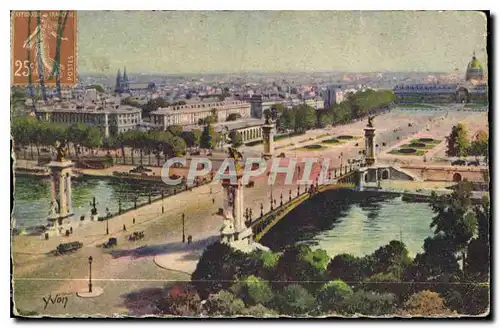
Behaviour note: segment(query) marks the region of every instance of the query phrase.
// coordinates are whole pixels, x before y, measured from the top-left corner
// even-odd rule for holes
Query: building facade
[[[43,107],[38,107],[35,114],[38,119],[55,123],[74,124],[79,122],[100,128],[101,132],[104,137],[114,136],[127,131],[136,129],[142,121],[142,110],[136,107],[115,105],[89,105],[84,107],[71,103],[61,103]]]
[[[344,95],[344,94],[340,86],[331,85],[329,86],[328,86],[324,94],[324,108],[329,108],[334,104],[338,104],[343,101]]]
[[[243,118],[249,118],[251,115],[251,105],[249,102],[241,101],[232,101],[199,103],[165,107],[167,108],[161,108],[150,113],[150,122],[166,131],[168,126],[175,125],[180,125],[182,126],[198,124],[199,120],[216,114],[219,122],[225,122],[230,114],[239,114]]]
[[[398,103],[403,103],[407,104],[416,103],[488,103],[488,87],[481,64],[474,55],[467,67],[465,81],[461,83],[445,84],[436,83],[434,84],[420,84],[398,85],[393,89],[395,95]]]

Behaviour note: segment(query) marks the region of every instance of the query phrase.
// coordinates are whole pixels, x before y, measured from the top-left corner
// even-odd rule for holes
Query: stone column
[[[56,177],[55,173],[52,172],[50,176],[50,192],[51,208],[49,216],[51,217],[55,217],[57,214],[55,210],[57,205],[56,206],[57,202],[56,196],[57,198],[56,187],[56,180],[55,182]]]
[[[109,137],[109,124],[108,115],[106,112],[104,115],[104,137],[107,138]]]
[[[263,141],[264,147],[263,156],[267,158],[271,158],[273,153],[274,153],[274,125],[270,124],[267,124],[262,126],[263,136]]]
[[[62,172],[59,172],[59,207],[59,217],[63,217],[67,216],[67,212],[66,185],[66,179]]]
[[[367,166],[371,166],[375,164],[376,163],[375,148],[375,129],[371,127],[368,127],[364,129],[365,133],[365,157]]]
[[[68,213],[73,213],[72,208],[72,189],[71,178],[71,174],[67,174],[66,180],[67,184],[66,196],[67,198],[67,209]]]
[[[241,181],[239,178],[234,190],[234,212],[233,210],[234,218],[234,223],[235,229],[237,233],[241,232],[245,227],[244,219],[243,214],[243,209],[244,205],[243,198],[243,193]]]

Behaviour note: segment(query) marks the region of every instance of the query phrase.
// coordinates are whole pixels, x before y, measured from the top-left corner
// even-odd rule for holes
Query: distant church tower
[[[126,67],[124,67],[124,72],[122,77],[121,73],[119,68],[118,70],[116,80],[115,92],[120,94],[123,93],[129,92],[129,82],[126,71]]]

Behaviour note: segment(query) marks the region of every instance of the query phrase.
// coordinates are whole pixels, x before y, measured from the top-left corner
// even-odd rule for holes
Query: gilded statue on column
[[[60,162],[65,160],[66,154],[66,141],[64,140],[58,141],[60,140],[58,140],[55,145],[57,154],[56,157],[56,161],[58,161]]]

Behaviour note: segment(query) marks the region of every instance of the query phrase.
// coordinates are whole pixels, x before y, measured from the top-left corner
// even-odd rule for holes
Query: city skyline
[[[239,73],[252,72],[272,73],[285,72],[444,72],[464,71],[474,51],[485,68],[487,64],[486,41],[486,16],[480,12],[462,11],[430,12],[400,11],[396,12],[282,11],[189,11],[118,11],[80,11],[78,18],[79,54],[79,71],[83,73],[95,73],[114,74],[118,68],[126,66],[128,71],[136,73],[179,74]]]

